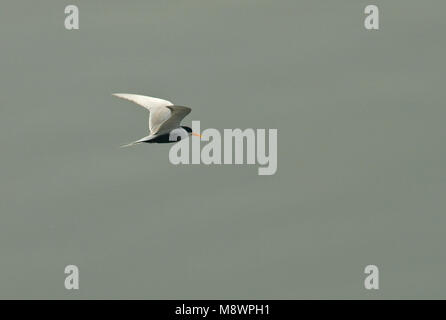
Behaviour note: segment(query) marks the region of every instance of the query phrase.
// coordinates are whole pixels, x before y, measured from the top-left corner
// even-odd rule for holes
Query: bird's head
[[[177,141],[176,142],[181,140],[191,135],[193,135],[201,138],[201,135],[197,133],[193,132],[191,128],[186,126],[182,126],[178,128],[173,130],[169,133],[169,141],[173,142]]]
[[[186,131],[188,135],[191,135],[196,136],[201,138],[202,136],[203,135],[193,132],[191,128],[186,126],[181,126],[181,128],[182,128]]]

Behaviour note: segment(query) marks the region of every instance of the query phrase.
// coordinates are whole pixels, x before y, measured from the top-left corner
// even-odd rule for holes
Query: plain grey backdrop
[[[371,299],[376,298],[445,298],[446,183],[445,118],[445,2],[412,0],[333,0],[115,1],[39,1],[3,0],[0,10],[0,298],[55,298],[59,299],[96,298],[152,299],[173,298]],[[113,92],[137,93],[168,99],[193,109],[184,124],[200,119],[202,128],[278,128],[278,170],[275,176],[258,176],[256,165],[173,166],[168,160],[169,145],[140,145],[122,150],[118,147],[147,134],[148,113],[138,106],[111,96]],[[70,3],[80,6],[80,30],[68,31],[64,29],[64,7]],[[380,291],[364,290],[364,266],[375,263],[380,269]],[[80,290],[67,292],[64,287],[64,267],[72,263],[80,268]],[[380,31],[367,31],[364,27],[364,7],[372,3],[380,8]]]

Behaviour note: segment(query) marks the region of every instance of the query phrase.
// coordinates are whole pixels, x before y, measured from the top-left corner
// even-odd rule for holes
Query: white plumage
[[[119,93],[115,93],[114,96],[131,101],[145,108],[150,112],[149,121],[149,129],[150,135],[149,135],[124,146],[129,146],[143,142],[147,142],[160,136],[169,133],[173,130],[179,128],[182,120],[191,112],[191,108],[180,106],[175,106],[169,101],[157,98],[134,94]]]

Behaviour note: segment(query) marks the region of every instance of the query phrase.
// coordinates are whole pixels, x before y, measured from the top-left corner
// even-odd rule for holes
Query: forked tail
[[[138,140],[132,142],[128,144],[120,146],[120,148],[128,147],[131,146],[141,143],[146,142],[151,140],[156,136],[154,135],[151,135],[144,137]]]

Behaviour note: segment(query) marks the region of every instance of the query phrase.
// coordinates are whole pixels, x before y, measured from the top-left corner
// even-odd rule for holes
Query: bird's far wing
[[[191,108],[182,106],[168,106],[166,107],[170,112],[170,117],[165,120],[156,127],[153,127],[153,131],[151,128],[151,132],[154,134],[161,133],[167,133],[174,129],[178,128],[179,127],[182,120],[191,112]]]
[[[140,95],[134,94],[118,93],[114,93],[113,96],[127,100],[131,101],[151,111],[151,109],[159,107],[163,107],[172,106],[173,104],[169,101],[157,98]]]

